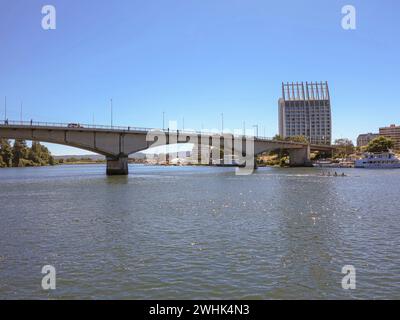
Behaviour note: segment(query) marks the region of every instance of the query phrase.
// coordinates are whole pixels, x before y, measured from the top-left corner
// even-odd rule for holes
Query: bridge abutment
[[[128,157],[126,156],[120,156],[117,158],[111,158],[107,157],[106,161],[107,163],[106,175],[128,175]]]
[[[312,166],[312,164],[310,160],[310,147],[308,146],[309,147],[298,149],[294,149],[288,150],[289,156],[289,165],[292,167],[308,167]]]

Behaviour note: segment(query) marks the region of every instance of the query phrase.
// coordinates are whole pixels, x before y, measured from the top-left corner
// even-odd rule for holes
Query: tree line
[[[319,160],[317,159],[333,156],[333,158],[345,158],[351,155],[364,152],[368,152],[377,153],[386,152],[394,148],[394,141],[391,139],[384,136],[381,136],[376,138],[369,142],[369,144],[363,147],[355,147],[352,141],[346,138],[336,139],[333,144],[335,148],[333,155],[323,152],[314,152],[311,156],[311,160]],[[267,164],[272,165],[278,165],[285,166],[288,161],[288,154],[287,150],[274,150],[269,153],[270,156],[276,155],[275,159],[267,161]],[[273,140],[282,141],[290,141],[295,142],[308,143],[307,137],[303,136],[292,136],[283,138],[279,135],[275,135]]]
[[[355,152],[368,152],[377,153],[386,152],[394,148],[394,141],[391,139],[384,136],[380,136],[372,140],[365,146],[356,148],[351,140],[346,138],[339,139],[335,140],[334,145],[336,149],[335,152],[335,156],[343,158],[352,154]]]
[[[6,139],[0,139],[0,167],[17,167],[38,166],[55,165],[55,160],[48,149],[48,148],[38,142],[33,141],[31,147],[28,146],[25,140],[15,140],[12,146],[10,141]]]

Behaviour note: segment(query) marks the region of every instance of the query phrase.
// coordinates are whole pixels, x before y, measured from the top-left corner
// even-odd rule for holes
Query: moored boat
[[[358,168],[385,168],[389,169],[394,168],[400,168],[400,161],[392,151],[387,151],[389,152],[375,153],[365,153],[363,158],[355,161],[355,167]]]

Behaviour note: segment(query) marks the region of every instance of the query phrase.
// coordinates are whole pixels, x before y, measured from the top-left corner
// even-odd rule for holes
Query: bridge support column
[[[111,158],[107,157],[107,167],[106,171],[107,175],[128,175],[128,157],[126,156],[120,156],[116,158]]]
[[[308,147],[300,149],[292,149],[288,150],[289,156],[289,165],[292,167],[308,167],[312,166],[312,164],[310,160],[310,148],[308,145]]]

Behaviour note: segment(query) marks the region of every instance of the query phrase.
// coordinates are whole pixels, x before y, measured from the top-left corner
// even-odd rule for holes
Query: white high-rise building
[[[279,135],[285,138],[292,136],[305,136],[311,144],[330,145],[332,134],[332,125],[331,108],[329,90],[327,82],[296,83],[282,83],[282,96],[279,100]]]

